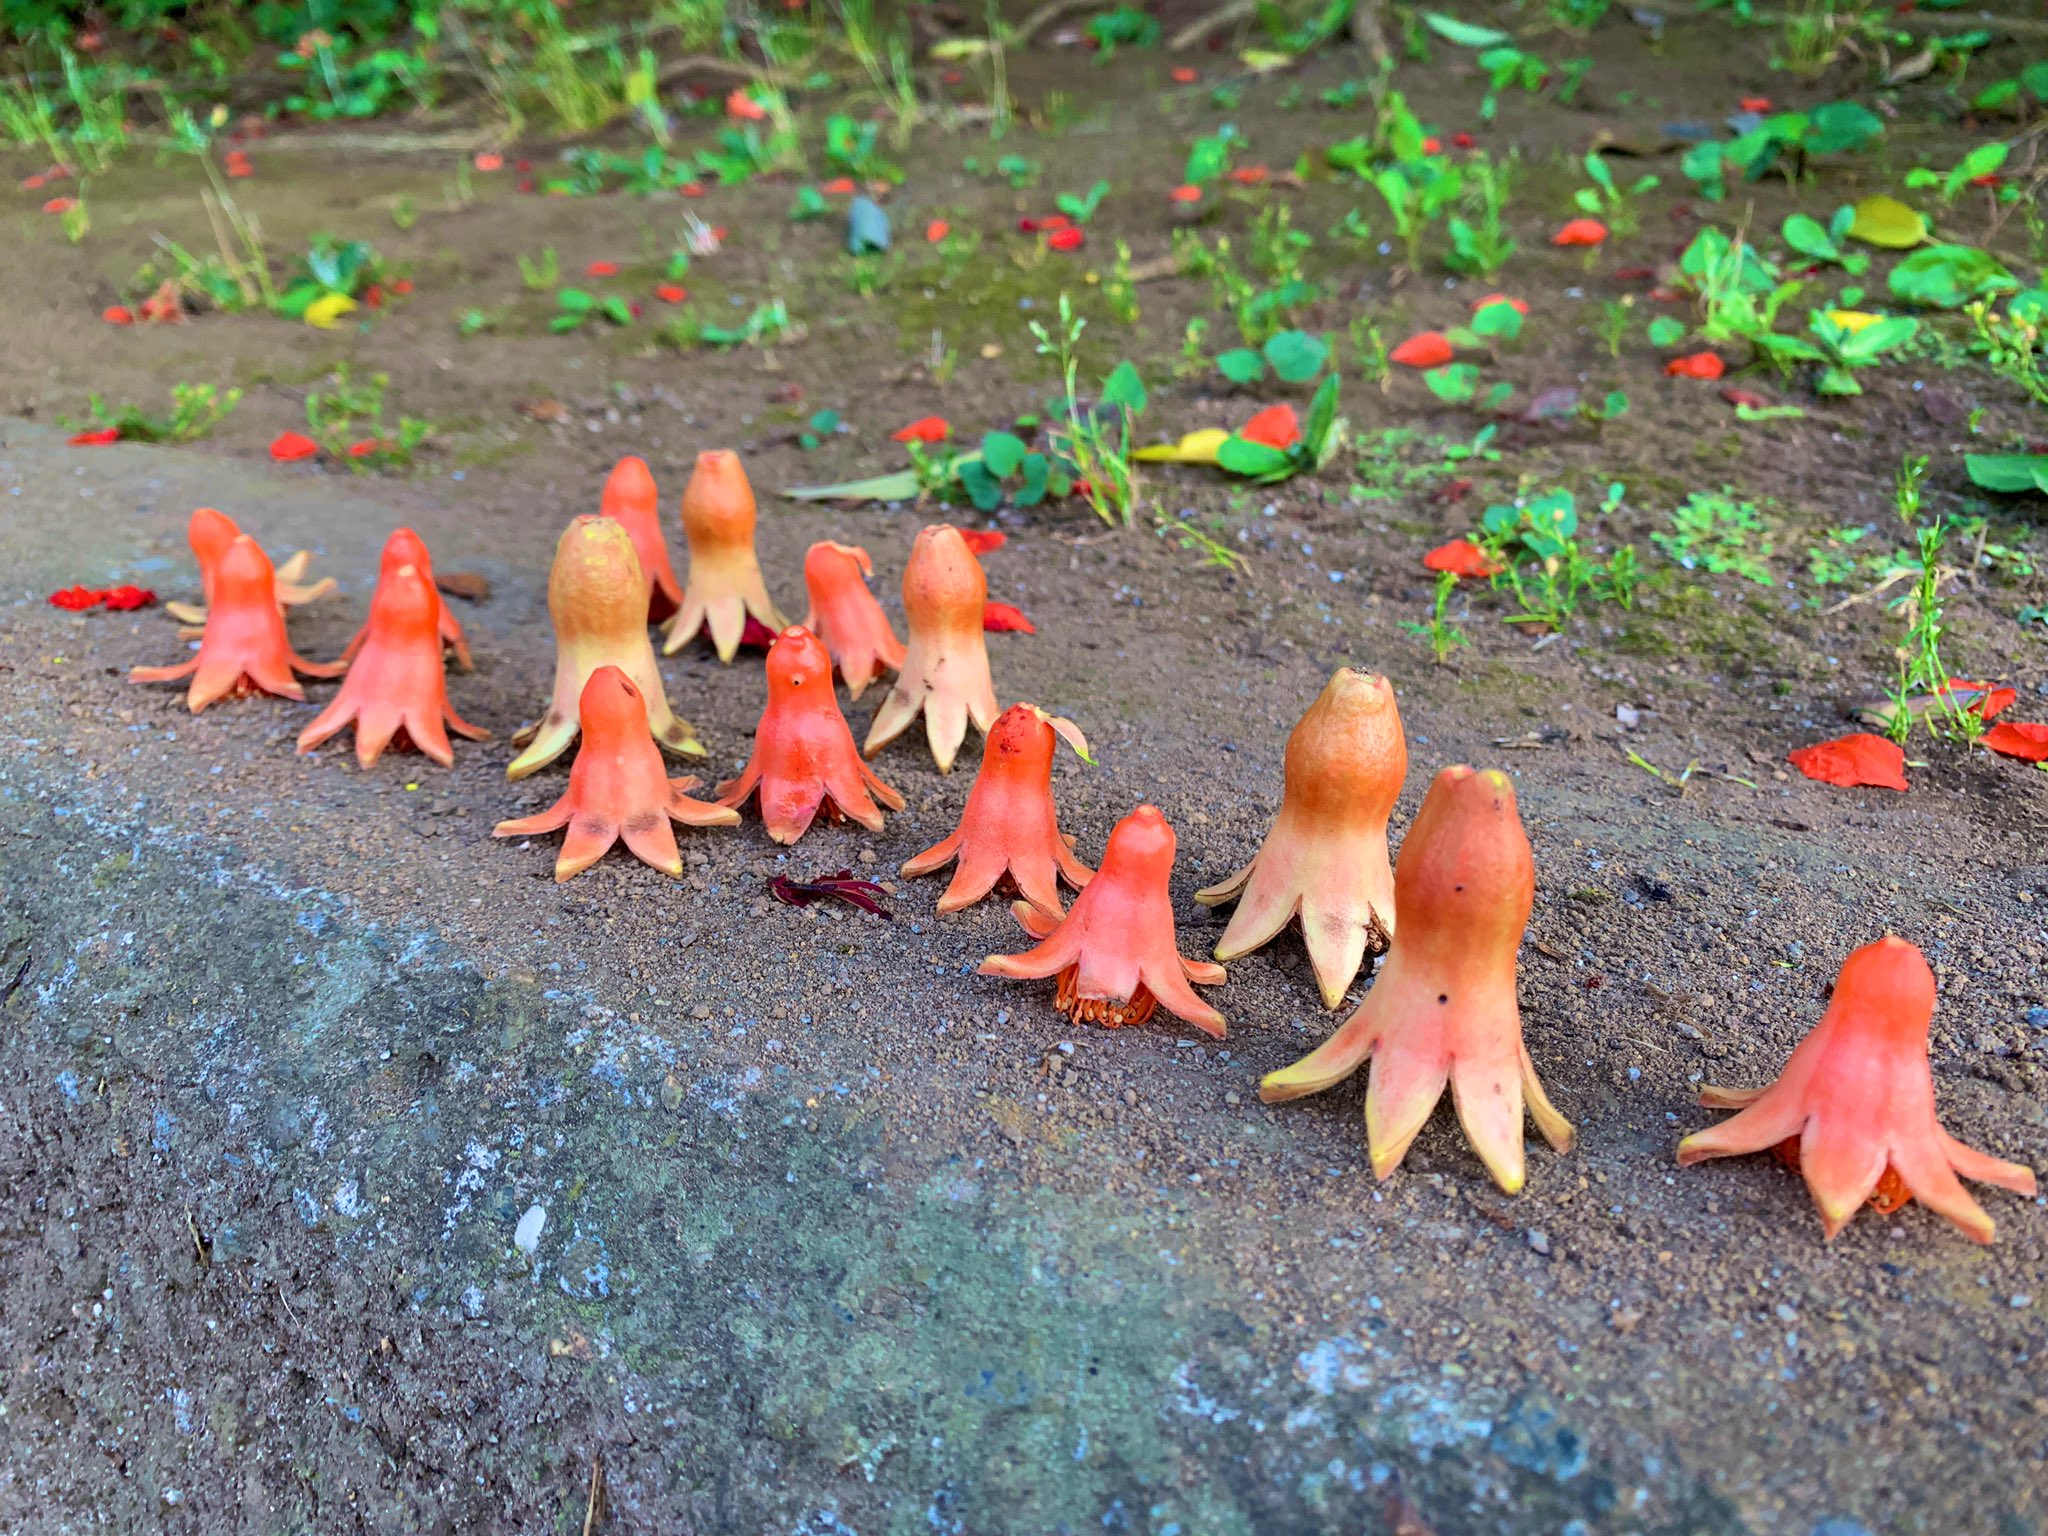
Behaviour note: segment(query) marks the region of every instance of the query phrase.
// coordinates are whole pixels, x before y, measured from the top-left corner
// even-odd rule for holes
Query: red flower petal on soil
[[[1452,142],[1455,147],[1462,149],[1469,149],[1475,147],[1476,139],[1470,132],[1460,131],[1453,134]]]
[[[1470,307],[1470,312],[1474,314],[1495,304],[1506,303],[1520,315],[1527,316],[1531,310],[1526,301],[1496,292],[1483,297],[1473,302]]]
[[[108,324],[128,326],[135,324],[135,316],[127,306],[115,305],[103,310],[103,320]]]
[[[1993,726],[1980,739],[1983,745],[1995,752],[2024,761],[2035,763],[2048,762],[2048,724],[2016,722],[2004,722]]]
[[[1422,148],[1425,154],[1436,154],[1441,153],[1442,145],[1440,138],[1433,136],[1427,136],[1422,142]]]
[[[994,601],[986,601],[984,605],[983,630],[990,633],[1019,632],[1026,634],[1036,634],[1035,625],[1021,610],[1012,605]]]
[[[1710,381],[1722,377],[1725,371],[1725,362],[1715,353],[1708,350],[1669,360],[1665,366],[1666,376],[1690,378]]]
[[[224,169],[227,176],[234,179],[244,179],[254,175],[254,167],[245,155],[241,156],[230,154],[225,161]]]
[[[519,193],[528,194],[536,192],[536,180],[531,177],[523,177],[516,184],[516,189]]]
[[[492,173],[501,170],[505,163],[503,155],[497,152],[487,151],[479,151],[473,157],[473,166],[476,171],[483,173]]]
[[[819,190],[823,195],[834,196],[851,195],[856,189],[856,185],[852,178],[843,176],[824,183]]]
[[[111,611],[130,611],[155,605],[157,597],[153,590],[125,584],[108,591],[105,596],[105,604]]]
[[[1169,199],[1174,202],[1184,204],[1193,204],[1199,202],[1203,196],[1201,187],[1193,184],[1183,184],[1172,189],[1168,194]]]
[[[1030,233],[1062,230],[1072,227],[1072,220],[1065,214],[1055,214],[1033,217],[1027,216],[1019,220],[1018,227],[1021,232]]]
[[[1722,398],[1731,405],[1756,409],[1766,408],[1769,403],[1765,397],[1753,391],[1733,386],[1723,388],[1720,392]]]
[[[100,446],[112,444],[120,440],[121,432],[119,426],[78,432],[67,439],[72,446]]]
[[[951,425],[945,418],[933,415],[917,419],[891,434],[892,440],[902,442],[934,443],[943,440],[951,435]]]
[[[662,303],[675,304],[682,302],[688,297],[688,290],[682,286],[670,283],[666,283],[655,286],[654,294]]]
[[[97,606],[105,600],[108,594],[104,590],[87,588],[82,585],[76,585],[50,594],[48,600],[51,605],[69,611],[83,611]]]
[[[414,282],[409,278],[399,278],[392,281],[390,285],[390,291],[394,294],[400,296],[410,296],[414,291]]]
[[[1768,112],[1772,110],[1772,101],[1769,97],[1754,96],[1741,98],[1739,103],[1742,110],[1748,112]]]
[[[2017,690],[2011,687],[1997,685],[1984,681],[1951,678],[1943,692],[1976,697],[1962,701],[1984,720],[1990,721],[2018,700]]]
[[[700,198],[706,194],[706,187],[702,182],[692,181],[682,185],[679,189],[681,195],[687,198]]]
[[[1085,242],[1085,233],[1081,228],[1069,227],[1052,231],[1047,237],[1048,248],[1056,251],[1067,252],[1078,250]]]
[[[1461,578],[1472,579],[1490,578],[1503,568],[1470,540],[1459,538],[1433,549],[1424,556],[1423,564],[1426,569],[1437,572],[1449,572]]]
[[[1902,791],[1909,788],[1904,773],[1904,752],[1896,743],[1870,733],[1860,732],[1788,752],[1788,760],[1807,778],[1843,787],[1882,787]]]
[[[69,211],[76,206],[76,199],[69,196],[59,196],[49,199],[42,207],[42,212],[46,214],[61,214]]]
[[[1608,237],[1608,229],[1600,220],[1589,218],[1580,218],[1569,221],[1552,236],[1551,243],[1559,247],[1594,247],[1603,243]]]
[[[358,441],[350,445],[347,450],[348,457],[359,458],[366,457],[378,451],[384,445],[380,439],[371,438]]]
[[[742,646],[766,650],[774,643],[777,633],[750,614],[746,614],[739,643]]]
[[[1265,408],[1254,415],[1238,432],[1239,438],[1285,451],[1301,440],[1299,420],[1292,405],[1283,403]]]
[[[975,530],[963,528],[959,531],[970,552],[977,556],[999,549],[1007,542],[1007,536],[1003,531],[991,529]]]
[[[770,115],[763,106],[746,93],[743,87],[734,89],[727,97],[725,103],[726,114],[736,120],[750,122],[764,121]]]
[[[620,269],[617,263],[609,260],[594,260],[587,265],[585,272],[587,276],[600,278],[613,276],[617,275]]]
[[[41,173],[36,173],[25,178],[21,181],[20,185],[23,190],[39,190],[46,184],[47,176]]]
[[[283,463],[303,461],[317,456],[319,449],[318,444],[304,434],[294,431],[287,431],[280,434],[273,440],[269,450],[273,460]]]
[[[1177,84],[1192,84],[1197,82],[1199,78],[1199,72],[1191,67],[1181,66],[1170,70],[1170,78]]]
[[[1239,185],[1252,186],[1262,184],[1270,178],[1270,172],[1264,164],[1233,168],[1228,174],[1231,180]]]
[[[1455,357],[1455,348],[1443,332],[1425,331],[1416,334],[1393,349],[1389,356],[1392,362],[1412,368],[1423,369],[1433,368],[1450,362]]]
[[[383,304],[385,295],[383,285],[374,283],[364,293],[363,303],[366,308],[373,310],[380,309]]]
[[[927,226],[925,232],[925,237],[928,243],[936,244],[944,240],[950,232],[950,224],[941,218],[930,222]]]

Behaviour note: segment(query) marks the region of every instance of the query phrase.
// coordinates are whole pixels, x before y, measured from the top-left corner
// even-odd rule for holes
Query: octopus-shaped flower
[[[412,566],[424,580],[436,599],[438,608],[437,629],[440,642],[453,652],[459,666],[466,672],[474,668],[461,623],[442,598],[434,580],[430,554],[423,540],[414,530],[402,526],[388,536],[380,557],[378,587],[381,592],[384,583],[402,566]],[[367,620],[344,649],[341,660],[351,662],[371,633]],[[375,612],[373,595],[372,617]]]
[[[958,528],[942,524],[925,527],[917,536],[903,579],[903,598],[909,632],[907,654],[899,676],[871,724],[863,751],[871,759],[924,712],[928,743],[941,773],[949,772],[966,732],[969,718],[985,734],[1000,711],[992,685],[983,627],[987,590],[986,574]]]
[[[872,572],[872,562],[866,549],[822,540],[807,550],[804,569],[810,607],[803,624],[826,645],[853,700],[885,672],[902,668],[906,650],[865,581]]]
[[[648,621],[657,625],[675,614],[681,607],[682,595],[660,523],[657,486],[646,461],[631,455],[620,458],[607,480],[602,495],[599,514],[621,523],[631,536],[649,592]]]
[[[755,495],[737,455],[724,449],[701,452],[682,499],[681,518],[689,552],[688,575],[680,607],[666,631],[664,654],[674,654],[701,630],[708,632],[720,661],[729,663],[739,647],[749,615],[771,630],[781,629],[786,622],[767,595],[755,548],[757,513]]]
[[[2034,1196],[2037,1184],[2032,1170],[1985,1155],[1947,1135],[1936,1116],[1928,1039],[1937,994],[1933,975],[1918,947],[1889,935],[1852,953],[1842,967],[1824,1017],[1795,1049],[1776,1083],[1753,1091],[1706,1088],[1701,1103],[1740,1112],[1679,1142],[1679,1164],[1778,1148],[1801,1170],[1822,1218],[1825,1238],[1832,1239],[1866,1202],[1886,1213],[1917,1199],[1981,1244],[1993,1241],[1994,1223],[1959,1181],[1958,1175]]]
[[[1533,857],[1506,774],[1459,765],[1439,773],[1407,834],[1395,871],[1395,902],[1400,922],[1374,984],[1359,1007],[1324,1044],[1295,1065],[1266,1075],[1260,1086],[1262,1100],[1279,1102],[1322,1091],[1371,1062],[1365,1113],[1370,1158],[1376,1177],[1384,1179],[1397,1167],[1449,1085],[1469,1143],[1502,1189],[1516,1194],[1525,1180],[1522,1120],[1525,1106],[1548,1142],[1561,1153],[1573,1144],[1573,1129],[1549,1103],[1524,1045],[1516,991],[1516,958],[1535,894]]]
[[[241,531],[233,519],[214,508],[198,508],[188,521],[188,540],[201,574],[202,602],[198,606],[174,601],[163,604],[167,614],[195,632],[207,619],[220,559]],[[333,591],[337,585],[331,577],[309,585],[302,582],[311,559],[310,553],[301,549],[274,570],[275,593],[280,606],[286,608],[305,604]]]
[[[180,665],[131,669],[131,682],[171,681],[193,677],[187,696],[188,708],[195,714],[222,698],[261,691],[303,702],[304,693],[293,672],[326,679],[345,671],[343,664],[316,664],[299,657],[291,648],[276,595],[275,576],[270,560],[248,535],[236,535],[217,560],[208,592],[208,610],[197,656]]]

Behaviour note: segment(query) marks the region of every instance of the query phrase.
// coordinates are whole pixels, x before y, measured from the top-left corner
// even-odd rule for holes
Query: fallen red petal
[[[2002,722],[1992,727],[1980,738],[1983,745],[1997,753],[2031,763],[2048,762],[2048,724],[2021,722]]]
[[[984,603],[983,630],[992,633],[1013,632],[1036,634],[1035,625],[1021,610],[1012,605],[991,600]]]
[[[1475,147],[1477,141],[1471,133],[1463,131],[1459,131],[1453,134],[1452,142],[1455,147],[1462,149],[1470,149]]]
[[[127,306],[116,305],[106,308],[103,312],[103,319],[106,323],[124,326],[132,326],[135,322],[135,316]]]
[[[1170,72],[1170,78],[1177,84],[1193,84],[1199,80],[1199,72],[1191,67],[1182,66],[1173,68]]]
[[[155,605],[157,597],[153,590],[130,585],[121,585],[106,592],[105,604],[109,609],[119,611],[130,611]]]
[[[1464,579],[1484,579],[1499,573],[1504,568],[1469,539],[1459,538],[1433,549],[1424,556],[1423,564],[1426,569],[1437,572],[1449,572]]]
[[[1515,310],[1519,315],[1526,316],[1531,312],[1526,301],[1496,292],[1474,301],[1470,307],[1470,312],[1475,314],[1496,304],[1505,303]]]
[[[501,170],[505,163],[503,155],[497,152],[487,151],[479,151],[473,157],[473,168],[479,172],[492,173]]]
[[[608,277],[617,275],[620,269],[618,263],[607,260],[594,260],[588,264],[585,270],[586,275],[592,277]]]
[[[1740,98],[1740,106],[1743,111],[1764,113],[1772,110],[1772,101],[1769,97],[1753,96]]]
[[[1720,391],[1721,397],[1728,403],[1735,406],[1756,409],[1768,408],[1769,402],[1767,398],[1753,391],[1734,386],[1727,386]]]
[[[745,618],[740,644],[746,647],[767,650],[777,638],[776,632],[749,614]]]
[[[824,183],[820,188],[822,194],[831,196],[850,195],[856,190],[856,185],[852,178],[843,176]]]
[[[1301,440],[1301,432],[1298,418],[1292,405],[1283,403],[1265,408],[1254,415],[1237,433],[1241,439],[1285,451]]]
[[[2017,701],[2018,693],[2014,687],[1997,685],[1986,681],[1951,678],[1943,691],[1947,693],[1970,696],[1964,701],[1983,719],[1989,722]]]
[[[1788,752],[1788,760],[1807,778],[1843,787],[1882,787],[1904,792],[1908,787],[1904,772],[1904,752],[1896,743],[1870,733],[1860,732]]]
[[[1425,331],[1416,334],[1395,347],[1389,355],[1390,361],[1403,366],[1420,369],[1434,368],[1450,362],[1455,356],[1455,348],[1443,332]]]
[[[1711,381],[1722,377],[1725,371],[1725,362],[1715,353],[1708,350],[1673,359],[1666,363],[1665,370],[1667,376],[1680,377]]]
[[[69,196],[58,196],[50,199],[44,203],[41,211],[46,214],[61,214],[69,211],[77,206],[77,200]]]
[[[1602,244],[1608,237],[1608,229],[1600,220],[1589,218],[1580,218],[1568,222],[1553,235],[1551,243],[1559,247],[1593,247]]]
[[[949,437],[952,430],[950,424],[945,418],[934,415],[917,419],[891,434],[892,440],[902,442],[934,443]]]
[[[296,462],[313,458],[319,453],[318,444],[304,434],[294,431],[287,431],[278,435],[271,444],[269,451],[272,458],[279,462]]]
[[[1085,244],[1085,232],[1076,226],[1053,230],[1047,237],[1048,248],[1056,251],[1069,252],[1077,250]]]
[[[666,283],[655,286],[654,296],[663,303],[676,304],[684,301],[688,296],[688,290],[680,285]]]
[[[100,446],[112,444],[120,440],[121,432],[119,426],[77,432],[68,439],[70,444],[76,446]]]
[[[1230,179],[1237,184],[1249,186],[1260,185],[1269,180],[1270,172],[1265,165],[1252,165],[1233,169],[1228,173]]]
[[[961,536],[971,553],[979,556],[1002,547],[1006,543],[1007,537],[1001,530],[987,529],[983,530],[961,529]]]
[[[1203,195],[1201,187],[1193,184],[1183,184],[1170,190],[1168,196],[1171,201],[1183,204],[1191,204],[1199,202]]]
[[[950,232],[950,224],[941,218],[930,222],[927,226],[925,232],[925,237],[928,243],[936,244],[944,240]]]
[[[734,89],[726,98],[725,109],[728,116],[738,121],[757,122],[765,120],[769,115],[766,109],[747,94],[744,87]]]
[[[75,585],[68,589],[63,589],[50,594],[48,600],[51,605],[69,611],[83,611],[97,606],[106,600],[108,594],[105,590],[88,588],[81,585]]]

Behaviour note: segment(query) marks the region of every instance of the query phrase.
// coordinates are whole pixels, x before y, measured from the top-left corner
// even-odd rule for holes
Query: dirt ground
[[[1452,59],[1403,73],[1412,100],[1529,158],[1522,255],[1506,281],[1533,306],[1516,382],[1627,388],[1635,409],[1602,436],[1511,427],[1501,455],[1361,500],[1398,455],[1389,427],[1469,440],[1480,418],[1347,376],[1345,406],[1363,455],[1265,492],[1170,468],[1149,483],[1251,557],[1246,575],[1210,571],[1146,529],[1108,533],[1076,506],[1000,515],[990,594],[1031,614],[1039,634],[990,637],[997,689],[1079,720],[1100,762],[1058,770],[1060,817],[1090,856],[1132,804],[1156,801],[1181,835],[1174,890],[1188,954],[1221,932],[1191,893],[1245,861],[1277,807],[1284,734],[1337,665],[1385,670],[1397,684],[1414,760],[1397,831],[1437,768],[1462,760],[1513,772],[1539,875],[1520,981],[1529,1050],[1581,1144],[1562,1158],[1533,1143],[1526,1192],[1501,1196],[1442,1109],[1395,1178],[1374,1185],[1360,1123],[1364,1084],[1269,1109],[1255,1085],[1330,1029],[1296,936],[1230,966],[1221,1045],[1165,1021],[1116,1033],[1066,1024],[1042,987],[972,975],[1019,936],[1000,903],[935,918],[938,885],[893,870],[953,826],[978,748],[948,780],[908,737],[875,765],[910,801],[880,834],[824,828],[779,852],[757,823],[685,834],[681,883],[618,855],[557,887],[551,841],[493,842],[492,824],[553,801],[567,766],[508,785],[506,736],[539,709],[553,664],[544,588],[553,541],[623,452],[651,461],[670,510],[698,448],[739,447],[762,494],[761,554],[773,594],[800,612],[802,550],[821,537],[866,545],[887,608],[924,509],[806,507],[772,490],[897,466],[888,431],[932,411],[975,431],[1042,406],[1048,383],[1023,328],[1126,238],[1140,262],[1164,253],[1184,140],[1217,118],[1201,93],[1166,91],[1164,55],[1020,61],[1020,92],[1062,89],[1085,107],[1028,193],[960,173],[985,138],[932,131],[891,203],[907,265],[872,299],[847,290],[835,222],[789,224],[789,183],[719,191],[693,207],[730,236],[688,279],[702,305],[784,298],[809,334],[774,351],[659,352],[644,328],[551,338],[514,253],[621,261],[620,292],[650,287],[685,205],[519,196],[508,171],[443,209],[464,153],[259,144],[245,197],[278,251],[328,229],[410,263],[418,289],[363,330],[324,335],[256,316],[114,331],[94,319],[161,233],[203,239],[194,176],[138,158],[94,185],[92,237],[73,248],[24,192],[3,239],[26,273],[1,319],[0,912],[0,1530],[228,1532],[1429,1532],[1665,1536],[2048,1532],[2045,1203],[1983,1190],[1999,1239],[1981,1250],[1920,1209],[1860,1217],[1830,1246],[1799,1180],[1768,1156],[1677,1170],[1701,1082],[1762,1083],[1813,1021],[1847,951],[1892,929],[1925,948],[1941,982],[1933,1065],[1947,1128],[2004,1158],[2048,1166],[2048,776],[1924,743],[1910,794],[1825,788],[1780,766],[1889,680],[1895,621],[1874,602],[1819,616],[1804,590],[1679,571],[1646,544],[1687,489],[1729,484],[1769,508],[1785,577],[1818,529],[1885,518],[1899,451],[1935,453],[1934,505],[1962,505],[1957,404],[2009,427],[2023,406],[1987,377],[1904,366],[1803,421],[1744,426],[1637,344],[1613,362],[1589,331],[1614,266],[1665,258],[1693,225],[1654,205],[1641,235],[1591,268],[1543,245],[1573,182],[1549,157],[1602,129],[1718,116],[1771,80],[1763,42],[1675,24],[1662,46],[1614,21],[1574,109],[1509,101],[1489,128]],[[478,659],[451,699],[499,739],[433,764],[291,750],[312,705],[260,698],[187,715],[179,691],[124,680],[184,653],[162,612],[62,614],[43,597],[78,580],[196,596],[183,523],[198,504],[225,508],[277,556],[304,546],[342,591],[291,618],[299,651],[331,658],[361,621],[385,533],[403,522],[491,593],[459,608]],[[1602,540],[1634,539],[1652,570],[1635,610],[1593,609],[1558,637],[1508,626],[1483,592],[1457,604],[1470,643],[1441,668],[1401,625],[1427,606],[1419,555],[1515,489],[1630,485]],[[393,399],[440,430],[408,475],[273,466],[264,447],[337,360],[391,374]],[[1202,284],[1146,283],[1136,332],[1097,318],[1097,367],[1128,351],[1154,381],[1153,435],[1240,421],[1255,401],[1167,375]],[[215,436],[187,450],[65,445],[88,392],[155,403],[173,380],[240,382],[250,395]],[[1956,670],[1999,674],[2042,716],[2048,649],[2010,617],[2048,592],[2042,577],[1966,584],[1951,615]],[[722,778],[744,762],[764,691],[757,652],[726,668],[697,647],[662,668]],[[1378,258],[1328,266],[1324,327],[1369,309],[1390,338],[1457,318],[1483,285],[1389,278]],[[1270,166],[1357,129],[1358,113],[1278,106],[1291,77],[1254,84],[1236,115]],[[1013,221],[1101,172],[1115,184],[1089,252],[1035,259]],[[894,920],[769,902],[767,877],[849,867],[891,883]],[[1217,229],[1278,197],[1319,235],[1356,195],[1321,184],[1231,195]],[[944,287],[914,233],[936,215],[985,231],[982,260]],[[1827,174],[1826,208],[1896,179],[1883,158]],[[2048,559],[2036,504],[1998,509],[1997,536]],[[824,407],[856,428],[806,452],[792,427]],[[472,306],[509,310],[497,334],[458,341],[455,320]],[[943,387],[925,371],[934,329],[961,362]],[[1755,193],[1759,222],[1805,204],[1776,185]],[[1346,71],[1328,59],[1301,74],[1309,100]]]

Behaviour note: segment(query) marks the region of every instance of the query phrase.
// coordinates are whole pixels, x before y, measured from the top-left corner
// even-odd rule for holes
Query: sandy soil
[[[965,791],[906,737],[876,764],[910,802],[881,834],[821,829],[784,854],[757,825],[685,834],[688,876],[674,884],[619,854],[558,888],[551,842],[493,843],[490,826],[553,800],[567,767],[507,785],[505,736],[539,709],[552,664],[543,590],[553,541],[621,452],[649,458],[671,508],[695,450],[738,446],[763,492],[762,559],[776,597],[800,609],[802,550],[824,536],[867,545],[888,607],[922,511],[799,507],[771,488],[894,466],[887,431],[934,409],[975,427],[1043,403],[1021,324],[1093,263],[1016,265],[1004,223],[1103,170],[1119,181],[1101,231],[1158,255],[1185,135],[1215,115],[1143,55],[1110,73],[1112,114],[1042,143],[1047,188],[1014,195],[952,169],[983,142],[938,136],[891,207],[903,232],[939,212],[987,231],[983,266],[939,287],[922,252],[872,301],[846,291],[831,225],[786,224],[789,185],[722,191],[700,206],[731,240],[690,279],[702,300],[786,298],[810,335],[773,353],[657,353],[639,331],[550,339],[513,253],[623,261],[622,292],[651,285],[681,204],[520,198],[502,177],[440,212],[458,156],[259,151],[248,194],[278,249],[327,228],[411,261],[419,291],[362,332],[321,336],[257,317],[115,333],[88,321],[162,231],[197,236],[192,179],[135,164],[96,187],[92,239],[72,249],[25,198],[9,239],[46,275],[2,320],[0,467],[9,604],[0,608],[0,921],[0,1526],[12,1531],[580,1531],[601,1482],[607,1531],[855,1532],[1417,1530],[1462,1533],[2029,1532],[2048,1528],[2048,1405],[2034,1360],[2048,1297],[2048,1210],[1987,1190],[1999,1242],[1980,1250],[1919,1209],[1859,1219],[1829,1247],[1799,1181],[1769,1157],[1676,1170],[1700,1082],[1763,1082],[1815,1018],[1842,956],[1890,928],[1925,948],[1942,982],[1933,1067],[1950,1131],[2007,1158],[2048,1165],[2048,780],[2005,762],[1933,750],[1908,796],[1810,785],[1776,766],[1889,676],[1892,621],[1872,603],[1820,618],[1803,592],[1677,571],[1643,539],[1687,489],[1729,483],[1770,506],[1785,575],[1818,529],[1883,517],[1900,448],[1942,455],[1932,497],[1960,504],[1951,398],[2011,423],[2021,407],[1979,376],[1889,370],[1863,401],[1746,429],[1665,382],[1640,342],[1613,363],[1588,331],[1609,265],[1667,254],[1665,216],[1592,274],[1540,245],[1566,176],[1539,157],[1608,125],[1717,114],[1764,79],[1756,52],[1647,44],[1625,25],[1602,33],[1579,111],[1506,104],[1497,133],[1536,161],[1513,285],[1537,311],[1510,378],[1628,388],[1637,409],[1603,438],[1515,429],[1467,502],[1443,495],[1450,468],[1364,502],[1393,426],[1469,439],[1477,419],[1346,379],[1363,461],[1250,497],[1179,469],[1154,483],[1252,556],[1248,576],[1207,572],[1148,531],[1108,534],[1075,509],[1001,515],[990,593],[1031,613],[1039,635],[990,637],[998,691],[1079,719],[1100,761],[1059,770],[1061,819],[1090,855],[1133,803],[1159,803],[1182,838],[1174,889],[1189,954],[1221,931],[1190,894],[1244,861],[1277,807],[1284,734],[1336,665],[1384,669],[1398,684],[1414,762],[1397,829],[1438,767],[1463,760],[1513,771],[1540,878],[1520,979],[1529,1049],[1581,1144],[1502,1197],[1441,1111],[1395,1179],[1374,1186],[1360,1122],[1363,1085],[1268,1109],[1255,1085],[1330,1029],[1295,936],[1232,966],[1222,1045],[1166,1023],[1112,1033],[1066,1025],[1041,987],[974,977],[1018,932],[998,903],[947,919],[894,866],[950,829]],[[254,700],[188,716],[175,689],[130,687],[125,670],[182,654],[162,613],[63,615],[42,600],[54,586],[127,580],[194,597],[182,526],[196,504],[226,508],[278,555],[306,546],[343,590],[291,620],[302,653],[334,656],[362,617],[384,534],[403,522],[492,591],[460,611],[478,656],[452,700],[500,739],[433,765],[290,750],[312,706]],[[1449,667],[1399,629],[1427,600],[1417,556],[1523,477],[1633,491],[1601,537],[1635,539],[1654,569],[1634,613],[1596,609],[1558,638],[1507,627],[1480,596]],[[398,404],[441,424],[437,446],[404,478],[272,466],[262,448],[337,359],[389,372]],[[153,401],[175,379],[239,380],[251,395],[219,434],[191,450],[71,449],[52,422],[88,392]],[[745,759],[763,695],[759,661],[692,650],[663,669],[722,777]],[[1147,284],[1139,356],[1160,433],[1241,419],[1251,402],[1165,379],[1198,284]],[[1952,654],[2043,699],[2048,652],[2011,623],[2038,578],[1962,592]],[[1478,286],[1388,282],[1378,260],[1337,273],[1324,325],[1369,307],[1390,337],[1461,314]],[[767,877],[849,866],[891,883],[894,920],[769,902]],[[1275,168],[1356,115],[1278,110],[1279,81],[1251,92],[1240,117]],[[1232,202],[1222,228],[1279,194],[1318,232],[1352,196],[1316,186]],[[857,429],[806,453],[790,427],[825,406]],[[460,343],[454,319],[473,305],[510,311],[499,335]],[[1476,84],[1425,75],[1411,89],[1471,111]],[[943,388],[921,366],[936,326],[962,362]],[[1829,175],[1828,205],[1881,180],[1882,163]],[[1057,59],[1040,66],[1075,95],[1104,77]],[[1702,765],[1682,791],[1629,764],[1628,749],[1671,771]],[[569,407],[564,427],[518,414],[541,397]],[[424,213],[402,234],[385,212],[405,195]],[[2000,536],[2048,553],[2008,509]]]

